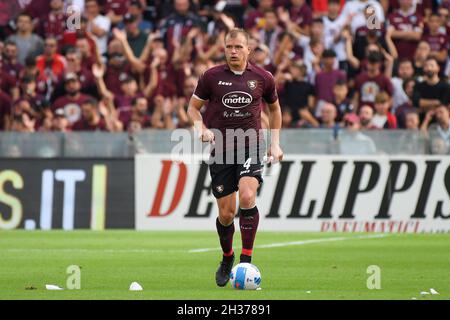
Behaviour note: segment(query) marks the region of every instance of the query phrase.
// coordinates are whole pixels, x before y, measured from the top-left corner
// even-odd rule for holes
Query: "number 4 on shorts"
[[[251,163],[251,158],[248,158],[243,165],[243,167],[247,170],[249,170]]]

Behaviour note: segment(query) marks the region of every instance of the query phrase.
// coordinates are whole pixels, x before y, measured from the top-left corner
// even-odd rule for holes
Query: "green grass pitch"
[[[404,299],[433,300],[450,298],[450,234],[390,234],[380,238],[364,238],[356,234],[258,232],[253,262],[262,271],[261,291],[238,291],[230,287],[220,288],[215,285],[214,275],[221,256],[215,232],[193,232],[81,231],[0,231],[0,299],[211,299]],[[81,266],[81,290],[47,291],[45,284],[55,284],[65,288],[68,275],[66,271],[69,265]],[[372,275],[367,273],[367,267],[375,264],[380,267],[381,289],[368,290],[367,279]],[[144,287],[144,291],[134,292],[127,290],[132,281],[137,281]],[[437,290],[439,295],[420,295],[420,291],[429,291],[431,287]],[[348,237],[348,239],[318,242],[313,239],[337,238]],[[190,252],[191,249],[218,248],[205,252]],[[301,241],[314,240],[309,243],[284,245],[284,243]],[[236,246],[240,245],[240,235],[236,232],[234,241]],[[263,247],[274,243],[281,243],[280,247]]]

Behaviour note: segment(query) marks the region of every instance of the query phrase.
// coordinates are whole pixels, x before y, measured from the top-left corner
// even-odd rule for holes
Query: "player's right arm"
[[[194,126],[194,130],[198,137],[201,141],[214,143],[214,136],[213,132],[206,127],[203,120],[200,110],[203,106],[207,100],[210,100],[212,90],[211,90],[210,86],[211,80],[208,80],[209,75],[206,71],[199,79],[195,90],[189,102],[187,114]]]
[[[201,114],[200,110],[203,106],[205,101],[198,98],[193,95],[190,100],[187,112],[189,119],[193,123],[194,129],[198,136],[201,141],[206,142],[214,142],[214,136],[213,132],[206,127],[203,121],[203,118]]]

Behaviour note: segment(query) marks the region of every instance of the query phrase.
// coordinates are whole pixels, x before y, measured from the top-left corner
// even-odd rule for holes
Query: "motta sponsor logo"
[[[270,176],[258,191],[258,205],[263,219],[272,225],[284,221],[280,228],[292,229],[293,224],[298,223],[299,230],[320,231],[364,232],[397,232],[450,231],[450,172],[449,159],[421,158],[417,160],[395,159],[389,160],[385,157],[379,161],[373,160],[346,159],[342,157],[305,160],[303,156],[283,161],[278,165],[277,173]],[[159,178],[153,171],[155,195],[147,198],[145,217],[153,219],[166,218],[168,223],[174,216],[188,224],[191,217],[198,223],[198,218],[210,218],[214,216],[215,200],[212,196],[208,167],[206,163],[187,165],[181,161],[155,159],[161,168]],[[147,179],[138,169],[135,173],[143,179]]]
[[[222,99],[222,103],[228,108],[235,109],[240,109],[250,105],[253,100],[253,98],[249,93],[241,91],[234,91],[224,95]]]

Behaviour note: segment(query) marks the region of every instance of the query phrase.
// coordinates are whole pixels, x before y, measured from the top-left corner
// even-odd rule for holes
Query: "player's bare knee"
[[[220,210],[219,213],[219,221],[224,225],[228,225],[232,223],[234,219],[235,215],[235,212],[231,210],[227,209],[229,210]]]
[[[241,190],[239,196],[239,204],[240,208],[252,208],[255,204],[255,193],[250,190]]]

